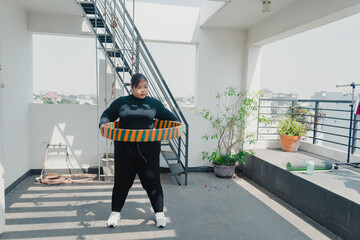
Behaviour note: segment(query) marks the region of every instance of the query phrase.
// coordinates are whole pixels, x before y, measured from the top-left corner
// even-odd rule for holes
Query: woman
[[[166,226],[166,219],[163,210],[163,193],[160,181],[159,161],[160,153],[160,142],[143,142],[139,143],[133,142],[125,142],[115,141],[115,179],[112,196],[112,212],[109,217],[107,223],[108,227],[115,227],[120,219],[120,213],[137,172],[143,187],[146,191],[155,213],[156,226],[161,228]],[[114,121],[119,118],[120,128],[129,129],[154,129],[154,119],[167,120],[178,120],[175,116],[163,106],[161,102],[153,98],[147,96],[149,88],[147,79],[143,74],[137,73],[131,77],[131,87],[132,95],[117,98],[103,113],[100,119],[100,129],[102,136],[104,136],[105,124]]]

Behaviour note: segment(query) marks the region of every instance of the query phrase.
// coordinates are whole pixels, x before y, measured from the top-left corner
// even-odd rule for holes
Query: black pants
[[[155,212],[163,212],[163,192],[160,181],[160,170],[159,166],[160,148],[160,142],[147,142],[139,143],[121,142],[115,141],[115,180],[112,197],[112,211],[120,212],[124,204],[129,191],[134,181],[137,172],[143,187],[146,191]]]

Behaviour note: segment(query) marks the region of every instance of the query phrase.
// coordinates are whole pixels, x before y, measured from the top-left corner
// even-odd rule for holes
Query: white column
[[[111,96],[112,90],[112,85],[114,81],[114,77],[112,73],[111,72],[111,67],[109,63],[102,54],[99,54],[98,64],[99,70],[99,91],[98,108],[99,114],[98,112],[99,117],[100,117],[104,110],[109,107],[113,100],[111,100],[112,94]],[[110,142],[109,140],[100,136],[99,140],[99,144],[100,154],[107,152],[112,152],[114,151],[114,147]],[[116,92],[116,88],[115,91],[115,97],[119,97],[120,92]]]
[[[1,51],[0,54],[0,103],[0,234],[4,233],[5,229],[5,192],[4,175],[4,171],[3,150],[3,145],[2,136],[3,138],[2,131],[2,106],[3,102],[2,95],[2,74],[1,55]],[[0,52],[1,50],[1,44],[0,46]]]
[[[244,70],[246,55],[246,32],[242,30],[215,28],[203,28],[199,34],[198,63],[198,78],[196,84],[195,93],[196,107],[199,111],[203,108],[210,108],[207,106],[216,104],[216,92],[223,92],[227,87],[232,86],[239,89],[244,79]]]
[[[245,75],[245,89],[251,92],[257,92],[260,90],[261,70],[261,46],[249,46],[247,50],[247,55]],[[248,120],[249,124],[246,130],[247,134],[255,134],[257,130],[257,118],[258,112],[253,112]],[[250,146],[245,146],[245,148],[266,148],[267,142],[262,141],[258,141],[254,147],[254,145]],[[253,120],[256,119],[256,121]]]
[[[246,78],[246,84],[245,88],[250,91],[256,91],[260,90],[260,86],[261,68],[261,46],[249,46],[247,50],[248,51],[247,58],[247,66],[245,71],[246,73],[245,80]]]

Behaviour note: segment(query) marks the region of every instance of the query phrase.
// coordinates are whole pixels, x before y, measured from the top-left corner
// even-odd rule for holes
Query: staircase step
[[[168,160],[178,160],[177,155],[172,151],[162,151],[162,153],[165,159]]]
[[[112,50],[108,50],[107,53],[110,57],[115,57],[113,56],[117,57],[122,58],[123,56],[120,50],[116,50],[114,51]]]
[[[104,43],[106,42],[107,43],[112,43],[112,37],[108,34],[104,35],[106,34],[98,34],[99,40]]]
[[[84,10],[86,14],[95,14],[95,5],[94,7],[93,3],[89,2],[82,2],[80,3]]]
[[[116,71],[119,72],[128,72],[131,70],[127,67],[116,67]]]
[[[162,140],[161,143],[162,146],[165,146],[170,145],[170,141],[168,140]]]
[[[185,173],[184,169],[181,163],[171,163],[173,164],[169,164],[169,166],[174,174],[178,174]]]
[[[90,22],[91,23],[93,27],[102,28],[106,27],[104,25],[104,22],[100,19],[102,18],[89,18]]]

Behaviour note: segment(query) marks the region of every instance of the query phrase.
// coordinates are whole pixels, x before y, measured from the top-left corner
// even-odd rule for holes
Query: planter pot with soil
[[[217,177],[224,178],[231,178],[235,172],[236,165],[231,165],[229,166],[223,165],[212,163],[214,170],[214,172]]]
[[[298,149],[300,141],[301,136],[296,136],[280,135],[280,139],[282,148],[283,151],[294,152],[298,151]]]

